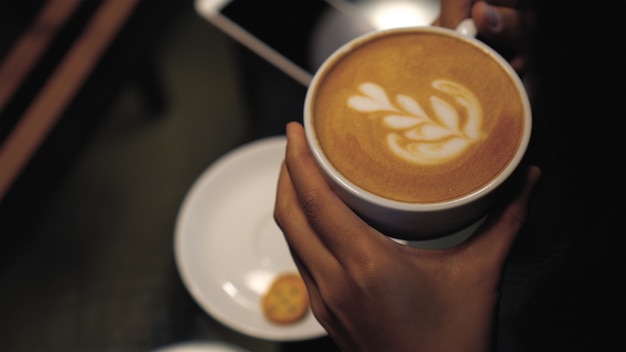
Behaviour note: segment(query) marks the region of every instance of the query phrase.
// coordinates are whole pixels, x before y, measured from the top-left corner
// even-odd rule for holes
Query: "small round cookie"
[[[268,320],[274,323],[281,324],[288,324],[296,322],[303,318],[308,311],[309,305],[308,295],[305,284],[299,274],[295,273],[285,273],[276,277],[267,292],[262,298],[262,307],[263,313]]]

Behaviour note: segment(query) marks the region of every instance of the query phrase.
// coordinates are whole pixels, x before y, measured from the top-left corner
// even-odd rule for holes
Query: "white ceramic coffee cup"
[[[471,20],[462,21],[457,30],[429,26],[412,28],[416,31],[424,31],[457,38],[482,49],[506,71],[515,85],[524,109],[524,126],[521,141],[513,157],[502,172],[486,185],[470,194],[457,199],[435,203],[410,203],[387,199],[369,192],[358,186],[342,175],[327,158],[317,140],[312,114],[314,103],[314,92],[324,74],[335,61],[337,57],[341,56],[363,41],[400,30],[405,32],[407,28],[390,29],[368,33],[358,37],[347,43],[334,52],[322,65],[313,78],[306,96],[304,110],[304,124],[308,144],[317,163],[333,189],[346,204],[371,225],[385,234],[398,239],[405,240],[422,247],[437,248],[454,246],[469,237],[486,217],[503,184],[512,174],[519,164],[525,154],[531,133],[531,109],[525,88],[514,69],[494,50],[475,38],[476,31]]]

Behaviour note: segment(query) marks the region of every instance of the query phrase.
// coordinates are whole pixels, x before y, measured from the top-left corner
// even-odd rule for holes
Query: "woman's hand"
[[[466,0],[440,0],[440,14],[433,24],[435,25],[455,29],[463,19],[470,17],[474,20],[480,38],[507,58],[514,69],[520,73],[524,72],[527,65],[527,58],[530,40],[535,23],[534,10],[523,6],[524,0],[488,0],[484,1]]]
[[[329,187],[317,168],[306,143],[302,126],[291,122],[287,127],[288,142],[285,161],[280,174],[274,215],[287,240],[294,260],[308,288],[313,313],[342,351],[487,351],[490,345],[502,267],[514,240],[525,220],[527,203],[531,190],[539,175],[538,168],[530,168],[524,176],[524,183],[518,194],[497,213],[492,215],[473,237],[457,247],[443,250],[426,250],[399,244],[367,225],[346,206]]]

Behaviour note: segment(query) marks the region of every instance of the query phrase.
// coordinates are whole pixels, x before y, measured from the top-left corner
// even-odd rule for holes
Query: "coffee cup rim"
[[[319,167],[323,168],[325,177],[331,178],[341,189],[351,195],[369,203],[377,204],[386,208],[404,211],[434,212],[457,207],[470,203],[499,188],[518,167],[526,152],[530,139],[532,124],[532,117],[529,99],[524,85],[517,73],[501,55],[491,47],[472,36],[462,34],[455,30],[434,26],[415,26],[377,30],[363,34],[342,45],[329,56],[314,74],[305,97],[304,108],[304,123],[306,138],[310,150]],[[495,60],[505,70],[516,86],[520,96],[524,111],[524,127],[519,146],[514,156],[502,171],[487,184],[468,194],[454,199],[435,202],[407,202],[385,198],[362,188],[346,178],[335,168],[322,151],[312,121],[311,113],[314,93],[319,82],[331,66],[341,57],[348,53],[352,47],[362,45],[373,38],[400,33],[412,33],[414,32],[426,32],[443,34],[469,43],[483,51]]]

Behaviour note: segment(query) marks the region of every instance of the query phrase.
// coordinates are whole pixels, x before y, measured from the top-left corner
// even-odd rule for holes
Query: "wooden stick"
[[[51,130],[74,97],[112,40],[123,25],[139,0],[105,0],[100,6],[83,32],[70,49],[32,103],[20,119],[0,149],[0,202],[13,183]]]

